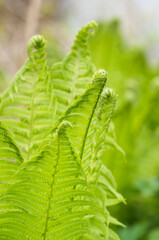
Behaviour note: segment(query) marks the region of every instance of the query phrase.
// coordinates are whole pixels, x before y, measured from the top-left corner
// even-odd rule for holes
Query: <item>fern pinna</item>
[[[88,49],[88,37],[96,31],[97,26],[95,22],[90,22],[79,31],[71,51],[61,63],[55,63],[50,70],[45,59],[45,39],[41,36],[35,36],[28,42],[28,60],[15,77],[8,88],[1,97],[0,108],[0,231],[0,239],[7,240],[20,240],[24,239],[45,240],[62,240],[88,239],[115,240],[119,239],[117,235],[111,228],[111,224],[122,225],[118,220],[112,217],[106,207],[125,201],[122,196],[117,192],[114,177],[101,160],[102,153],[107,146],[106,135],[116,102],[116,95],[114,91],[105,87],[107,76],[105,70],[100,70],[95,73],[95,68],[91,62]]]

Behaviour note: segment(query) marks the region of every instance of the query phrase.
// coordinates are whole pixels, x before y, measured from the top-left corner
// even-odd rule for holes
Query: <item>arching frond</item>
[[[90,161],[96,161],[97,157],[98,159],[104,150],[105,150],[106,146],[106,140],[107,132],[114,110],[116,102],[116,96],[115,92],[111,89],[105,88],[98,103],[95,113],[88,132],[84,153],[83,160],[84,168],[87,172],[87,169],[91,167],[89,165]]]
[[[0,118],[12,132],[16,142],[20,148],[24,152],[23,154],[25,161],[31,158],[31,157],[36,151],[38,145],[42,142],[43,136],[50,127],[53,123],[53,114],[54,116],[52,100],[53,102],[53,94],[51,88],[50,88],[48,67],[47,66],[45,58],[45,40],[40,36],[36,36],[31,38],[28,44],[28,54],[29,58],[25,64],[22,68],[16,75],[9,87],[4,93],[1,100],[0,107]]]
[[[69,135],[70,139],[76,150],[79,155],[80,159],[82,159],[83,154],[89,128],[95,112],[101,95],[106,83],[107,77],[106,72],[103,70],[99,70],[94,75],[92,83],[82,95],[71,105],[70,105],[66,111],[59,120],[59,122],[63,121],[64,120],[69,121],[74,127],[69,131]]]
[[[112,218],[106,208],[110,203],[114,202],[116,204],[124,200],[122,196],[116,191],[116,183],[114,178],[111,172],[106,167],[101,160],[102,153],[105,149],[107,144],[107,140],[106,136],[108,127],[113,113],[116,101],[116,96],[115,92],[111,89],[106,89],[103,91],[105,84],[103,84],[106,79],[106,74],[102,69],[95,74],[94,79],[94,84],[84,92],[80,98],[76,100],[74,104],[70,106],[66,112],[61,118],[59,122],[66,120],[70,122],[73,127],[68,132],[68,134],[71,139],[72,144],[75,148],[79,154],[80,159],[86,175],[87,175],[87,179],[94,189],[93,191],[100,204],[101,208],[104,209],[103,216],[107,215],[106,216],[104,221],[107,222],[109,228],[109,223],[117,224],[117,221],[111,221]],[[110,235],[109,234],[109,230],[108,228],[106,236]],[[97,83],[99,87],[101,88],[97,87]],[[80,111],[81,108],[82,114]]]
[[[90,35],[94,34],[97,28],[97,24],[94,21],[89,23],[79,31],[74,42],[71,53],[67,55],[61,63],[57,63],[52,67],[51,78],[53,86],[53,90],[57,100],[57,104],[56,119],[66,110],[67,106],[73,102],[79,95],[81,95],[91,81],[92,76],[95,70],[95,68],[91,62],[89,53],[88,48],[88,39]]]
[[[116,102],[116,95],[114,90],[106,88],[103,92],[99,102],[87,136],[82,163],[82,165],[86,173],[88,182],[91,184],[98,201],[103,209],[105,209],[107,217],[107,224],[117,224],[117,221],[111,221],[112,218],[109,213],[107,209],[111,200],[111,203],[114,199],[115,204],[120,203],[118,202],[124,201],[123,197],[117,192],[116,187],[116,183],[114,178],[111,172],[104,164],[102,160],[102,153],[106,150],[107,144],[107,132],[109,125],[111,119],[113,114]]]

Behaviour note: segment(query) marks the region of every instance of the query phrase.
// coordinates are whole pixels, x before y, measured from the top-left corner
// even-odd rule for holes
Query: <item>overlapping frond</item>
[[[63,122],[55,135],[45,147],[44,145],[38,156],[29,161],[23,166],[14,179],[13,185],[3,195],[0,200],[0,238],[10,240],[25,239],[43,240],[50,239],[59,240],[63,239],[67,240],[76,239],[88,239],[83,236],[89,236],[91,240],[104,239],[100,229],[95,233],[91,227],[91,223],[90,218],[95,214],[100,216],[100,209],[95,199],[94,198],[84,173],[81,167],[68,138],[65,130],[68,124],[69,123]]]
[[[12,132],[16,142],[22,151],[23,151],[24,159],[27,160],[36,152],[37,147],[42,141],[44,133],[52,126],[53,122],[53,113],[54,115],[52,100],[53,102],[53,94],[50,86],[48,69],[45,58],[45,40],[40,36],[35,36],[29,41],[27,50],[29,58],[25,64],[22,68],[16,75],[8,89],[4,93],[1,100],[0,107],[0,118]]]
[[[124,200],[122,196],[116,191],[116,183],[114,178],[110,170],[106,168],[101,159],[101,156],[107,145],[107,140],[106,136],[108,128],[111,118],[113,114],[116,101],[116,96],[115,92],[111,89],[104,89],[107,76],[105,71],[101,70],[95,73],[94,79],[94,83],[82,94],[80,98],[76,100],[74,104],[69,107],[59,121],[60,122],[66,120],[70,122],[73,127],[69,129],[68,134],[74,147],[79,155],[80,160],[86,174],[88,182],[92,185],[93,191],[102,209],[104,209],[103,216],[104,216],[104,220],[108,225],[108,229],[106,235],[107,238],[109,234],[109,224],[112,223],[116,224],[120,224],[117,220],[113,220],[106,208],[111,205],[116,204]]]
[[[81,160],[83,155],[86,141],[90,125],[97,107],[101,95],[106,83],[107,77],[106,72],[103,70],[99,70],[94,75],[92,83],[80,97],[71,105],[70,105],[66,111],[59,120],[59,124],[62,120],[69,121],[74,127],[69,130],[69,137],[78,154]]]
[[[107,132],[110,122],[111,118],[113,114],[116,102],[116,96],[115,92],[111,89],[105,88],[102,94],[96,110],[92,121],[89,129],[83,158],[83,162],[86,172],[88,168],[90,168],[89,164],[92,160],[96,161],[96,159],[103,153],[101,152],[105,150]]]
[[[61,114],[66,110],[67,106],[73,102],[78,96],[82,94],[88,85],[91,81],[92,76],[95,70],[95,68],[91,61],[88,49],[88,39],[90,35],[94,34],[97,28],[97,24],[93,21],[82,28],[77,35],[73,45],[71,53],[67,55],[61,63],[57,63],[53,65],[51,74],[51,78],[53,86],[53,90],[57,100],[57,104],[56,119],[58,119]]]
[[[10,133],[2,123],[0,121],[0,195],[3,193],[6,188],[6,187],[9,182],[11,177],[15,174],[17,169],[19,165],[23,163],[23,159],[19,150]]]

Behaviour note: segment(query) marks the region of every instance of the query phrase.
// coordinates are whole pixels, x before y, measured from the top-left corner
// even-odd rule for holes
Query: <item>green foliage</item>
[[[93,74],[95,69],[91,62],[87,45],[89,37],[97,27],[95,22],[91,22],[79,31],[70,54],[66,56],[62,62],[54,64],[50,70],[45,57],[45,39],[40,36],[33,37],[28,44],[28,60],[17,74],[8,88],[2,95],[0,106],[0,158],[0,239],[14,240],[31,239],[38,240],[53,239],[62,240],[87,239],[119,240],[118,236],[112,229],[112,225],[123,225],[111,215],[107,208],[125,200],[117,191],[114,177],[108,168],[103,164],[102,155],[109,142],[106,136],[116,102],[116,93],[111,89],[106,88],[107,73],[102,69]],[[118,146],[115,142],[114,138],[110,136],[114,146]],[[113,137],[113,129],[111,133]]]
[[[123,38],[118,21],[114,20],[108,23],[100,23],[97,35],[90,41],[92,58],[95,65],[105,67],[109,73],[109,86],[114,88],[119,95],[119,99],[113,119],[116,131],[116,138],[118,143],[124,150],[126,154],[124,162],[123,156],[120,152],[116,153],[113,149],[107,149],[102,157],[104,164],[111,169],[117,181],[120,190],[127,200],[127,205],[124,210],[117,206],[116,210],[118,215],[122,217],[122,221],[129,227],[122,230],[121,239],[146,240],[151,231],[159,225],[158,214],[159,205],[158,197],[159,147],[159,113],[158,109],[159,99],[159,83],[158,72],[150,67],[145,55],[144,49],[137,47],[130,47]],[[153,224],[146,224],[150,222]]]

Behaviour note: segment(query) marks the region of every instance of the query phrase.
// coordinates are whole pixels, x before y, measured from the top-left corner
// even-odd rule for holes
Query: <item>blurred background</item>
[[[0,0],[0,93],[4,91],[16,72],[23,64],[27,58],[26,51],[27,42],[30,37],[35,34],[43,34],[47,40],[47,57],[50,65],[62,59],[69,50],[75,35],[79,29],[89,21],[96,20],[99,25],[98,33],[91,39],[89,43],[92,60],[96,67],[106,69],[109,77],[108,82],[108,86],[114,88],[118,95],[118,99],[113,121],[115,126],[116,138],[119,145],[125,152],[125,156],[120,149],[107,148],[103,156],[104,163],[111,169],[116,178],[118,190],[123,194],[127,201],[127,206],[122,204],[112,209],[116,217],[128,227],[124,229],[116,228],[122,240],[159,240],[159,18],[158,16],[159,4],[158,0],[84,0],[77,1],[69,0]]]

